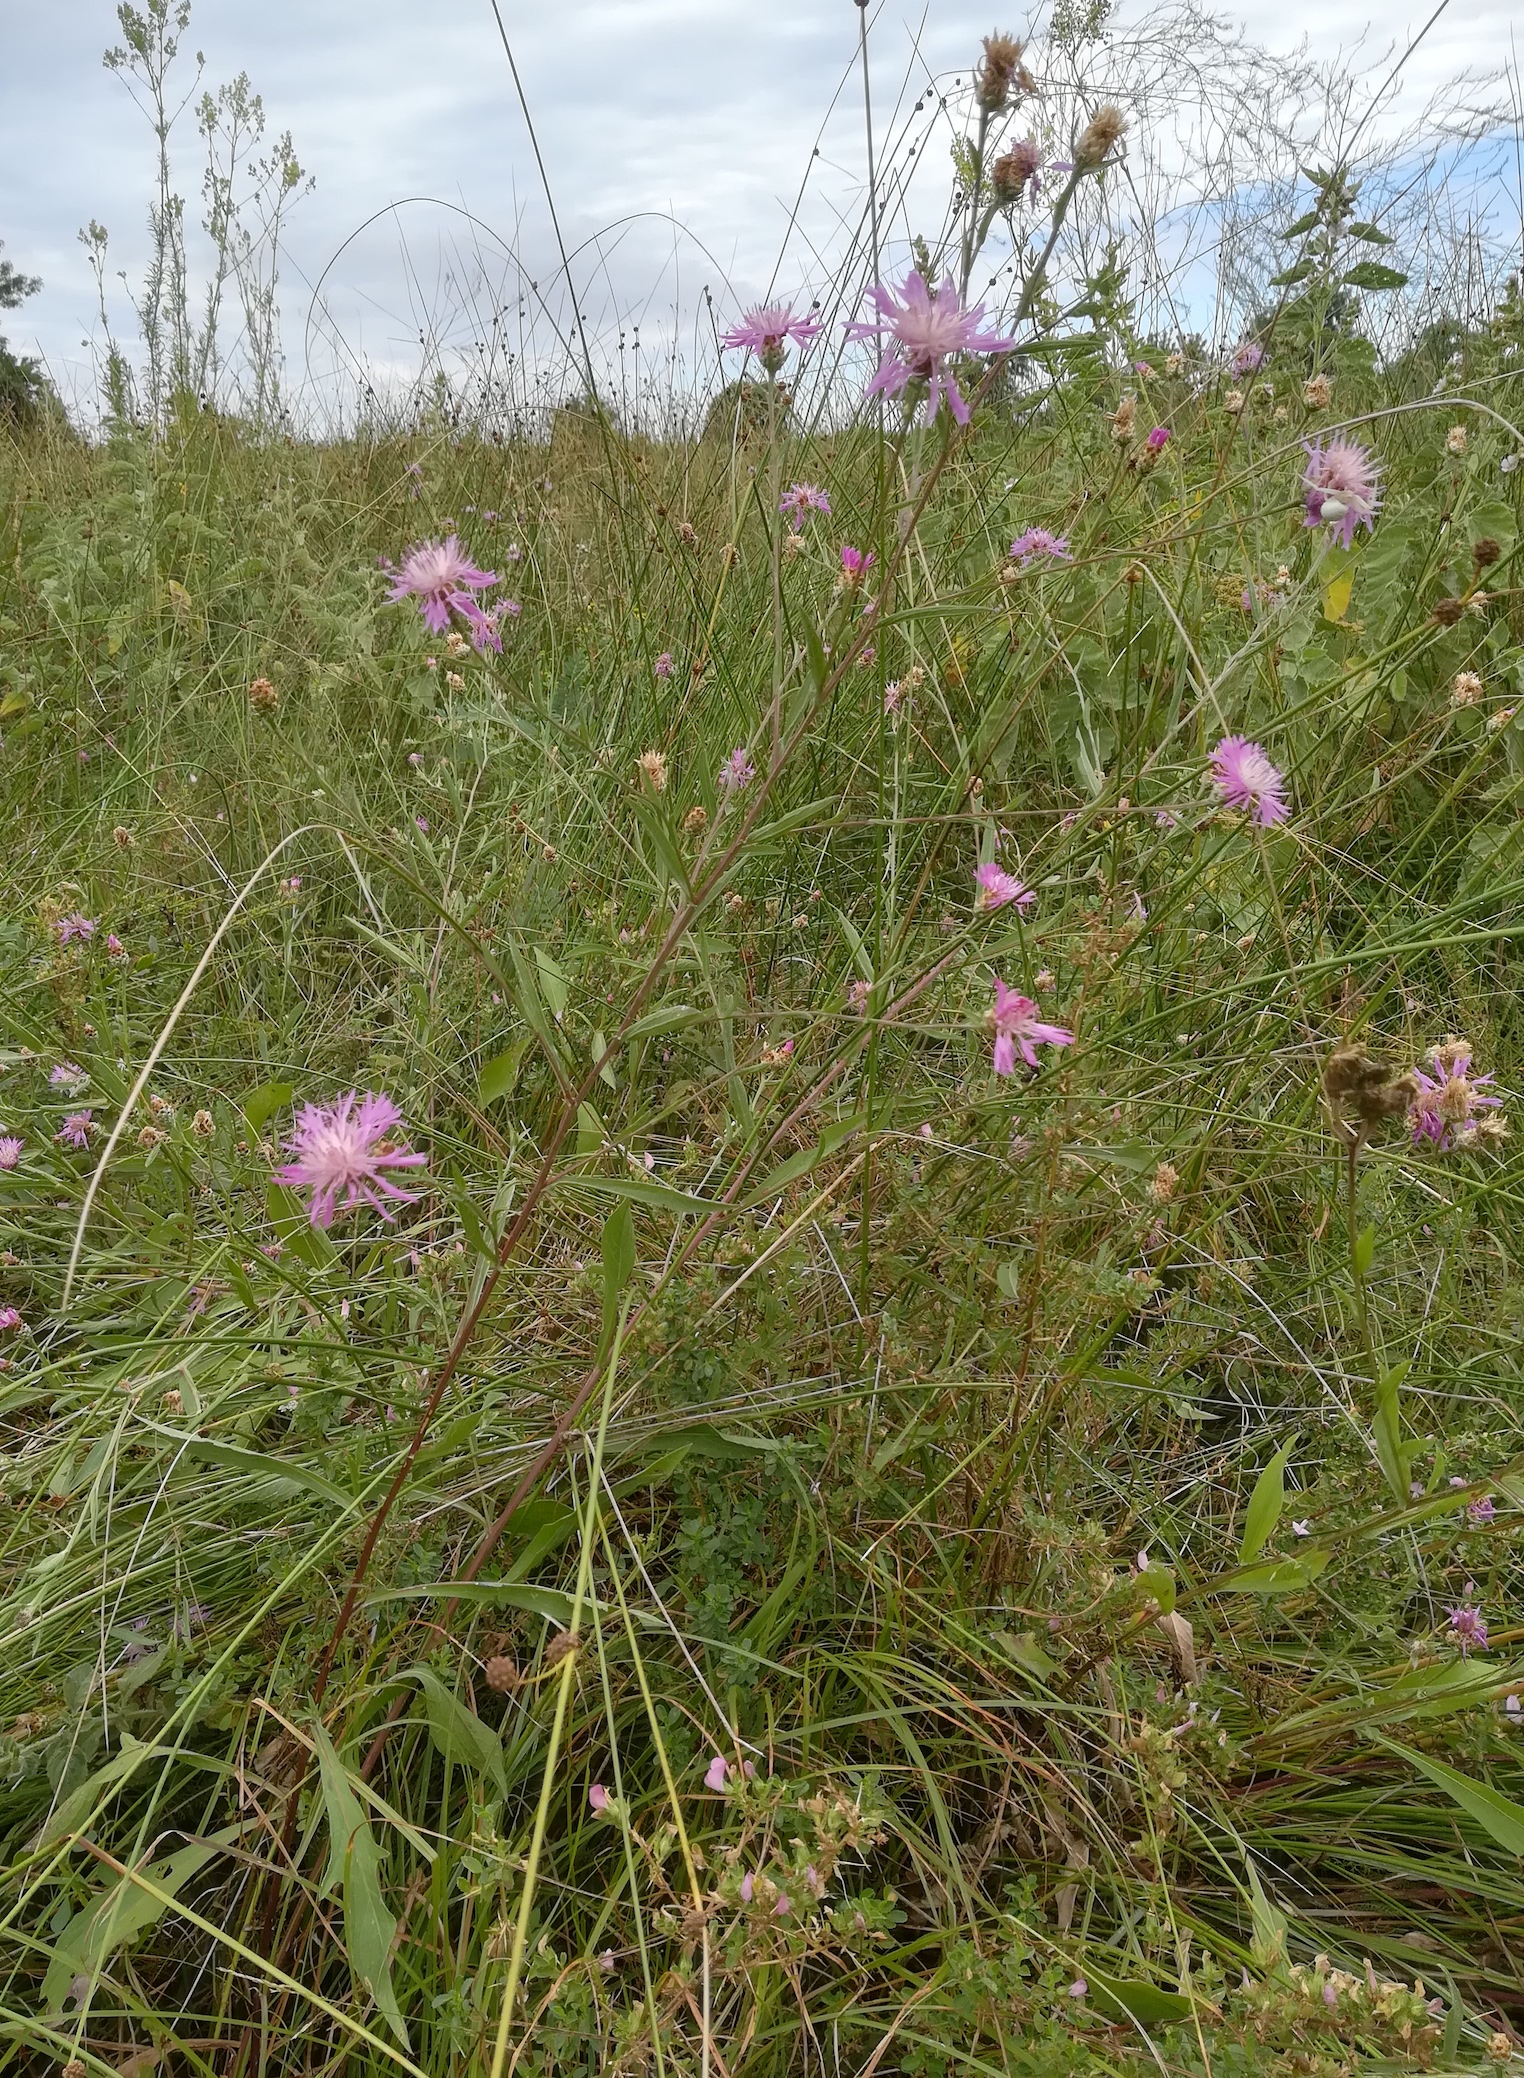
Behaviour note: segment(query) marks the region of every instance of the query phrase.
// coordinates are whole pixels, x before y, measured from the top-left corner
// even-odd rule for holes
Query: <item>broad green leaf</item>
[[[1400,1402],[1400,1387],[1411,1366],[1407,1360],[1387,1370],[1378,1384],[1373,1429],[1373,1438],[1379,1462],[1389,1487],[1400,1505],[1410,1500],[1410,1468],[1411,1446],[1405,1445],[1402,1438]]]
[[[998,1265],[996,1271],[996,1282],[999,1289],[1006,1298],[1014,1302],[1018,1300],[1020,1295],[1019,1279],[1020,1275],[1020,1267],[1017,1261],[1011,1260]]]
[[[326,1896],[342,1885],[346,1944],[352,1968],[405,2048],[411,2048],[391,1977],[390,1955],[398,1924],[385,1902],[380,1879],[381,1856],[364,1810],[339,1757],[321,1724],[315,1720],[309,1728],[318,1758],[323,1799],[329,1827],[330,1854],[320,1894]]]
[[[509,1048],[485,1064],[478,1077],[478,1089],[481,1102],[485,1105],[509,1096],[516,1084],[522,1061],[531,1035],[525,1032]]]
[[[1369,1273],[1374,1260],[1376,1244],[1376,1232],[1374,1223],[1369,1223],[1358,1235],[1354,1245],[1354,1263],[1359,1274],[1363,1277]]]
[[[250,1132],[258,1136],[272,1114],[292,1101],[294,1092],[291,1083],[271,1081],[257,1087],[244,1097],[241,1108]]]
[[[352,1498],[300,1459],[284,1459],[195,1435],[188,1435],[156,1422],[146,1422],[144,1426],[178,1444],[187,1456],[244,1473],[249,1476],[277,1482],[289,1489],[303,1489],[318,1495],[338,1509],[349,1508]]]
[[[111,1953],[157,1922],[184,1885],[221,1851],[224,1840],[195,1842],[169,1856],[142,1866],[141,1872],[161,1895],[155,1895],[127,1875],[115,1879],[72,1918],[58,1939],[41,1989],[44,2009],[53,2013],[61,2009],[74,1976],[94,1977]]]
[[[1238,1557],[1240,1565],[1247,1565],[1257,1558],[1274,1532],[1284,1507],[1284,1472],[1293,1439],[1272,1456],[1259,1475],[1249,1501]]]
[[[1327,1567],[1331,1554],[1315,1550],[1302,1558],[1289,1559],[1256,1567],[1227,1579],[1209,1592],[1247,1592],[1276,1595],[1298,1591],[1312,1584]]]
[[[266,1189],[266,1213],[281,1244],[310,1268],[319,1269],[329,1266],[336,1260],[336,1251],[326,1232],[312,1224],[308,1210],[294,1193],[283,1185],[271,1182]]]
[[[602,1232],[603,1286],[603,1334],[606,1339],[612,1334],[618,1314],[620,1296],[633,1271],[635,1262],[635,1244],[632,1215],[627,1201],[620,1201],[607,1217]]]
[[[47,1820],[32,1845],[38,1854],[76,1832],[88,1821],[102,1795],[130,1776],[140,1764],[158,1757],[168,1757],[168,1750],[142,1743],[125,1733],[121,1749],[85,1780],[68,1793]]]
[[[687,1005],[672,1005],[646,1014],[632,1023],[623,1036],[627,1042],[678,1030],[713,1017],[712,1011]]]
[[[1380,291],[1399,289],[1409,280],[1406,274],[1374,261],[1363,261],[1343,274],[1341,284],[1363,290]]]
[[[605,1138],[603,1123],[596,1109],[590,1103],[584,1102],[578,1106],[576,1151],[579,1156],[595,1154],[602,1148]]]
[[[588,1173],[566,1174],[558,1179],[558,1187],[574,1194],[589,1194],[595,1197],[622,1199],[658,1210],[680,1214],[707,1215],[715,1209],[712,1202],[639,1177],[611,1177]]]
[[[1297,219],[1278,235],[1287,240],[1304,235],[1316,228],[1320,220],[1320,212],[1315,207]]]
[[[563,1591],[503,1580],[477,1581],[444,1581],[391,1588],[367,1598],[367,1607],[376,1607],[391,1601],[436,1599],[491,1606],[505,1606],[522,1610],[563,1628],[570,1623],[573,1596]]]
[[[1271,277],[1271,284],[1277,286],[1291,286],[1304,280],[1313,272],[1313,262],[1309,259],[1305,259]]]
[[[1445,1793],[1474,1819],[1501,1846],[1514,1855],[1524,1858],[1524,1807],[1486,1784],[1480,1783],[1430,1756],[1406,1748],[1384,1738],[1380,1743],[1401,1756]]]
[[[1085,1970],[1089,1998],[1103,2015],[1114,2020],[1132,2020],[1145,2027],[1173,2024],[1189,2018],[1192,2008],[1191,2001],[1182,1994],[1169,1992],[1146,1981],[1103,1976],[1087,1963]]]
[[[1383,246],[1391,245],[1394,241],[1391,235],[1386,233],[1373,223],[1366,221],[1356,221],[1345,226],[1346,234],[1364,243]]]
[[[772,1439],[735,1431],[723,1431],[709,1423],[696,1423],[664,1431],[639,1448],[638,1454],[666,1456],[675,1452],[690,1452],[717,1460],[741,1460],[774,1454],[784,1448],[783,1444]]]
[[[540,983],[544,998],[555,1020],[558,1024],[564,1015],[569,999],[569,983],[564,971],[542,947],[536,946],[534,950],[534,960],[539,971]]]
[[[440,1755],[460,1762],[488,1777],[502,1797],[508,1792],[501,1740],[450,1691],[433,1671],[420,1665],[408,1671],[423,1693],[431,1738]]]

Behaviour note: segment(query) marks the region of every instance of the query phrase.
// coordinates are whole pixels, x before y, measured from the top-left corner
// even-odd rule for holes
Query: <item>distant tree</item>
[[[4,336],[0,334],[0,417],[18,421],[30,418],[40,403],[46,387],[43,372],[36,360],[12,354]],[[14,309],[43,286],[40,279],[23,274],[10,262],[0,257],[0,309]]]

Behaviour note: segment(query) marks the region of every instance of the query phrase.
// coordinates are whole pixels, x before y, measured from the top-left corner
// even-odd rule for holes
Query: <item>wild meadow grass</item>
[[[1138,334],[1115,280],[1075,318],[1072,351],[947,360],[973,413],[927,412],[925,384],[811,423],[773,386],[817,340],[768,332],[704,434],[656,441],[587,402],[514,441],[431,414],[386,436],[287,440],[191,403],[88,444],[49,419],[0,437],[0,778],[7,820],[0,1087],[2,2033],[26,2072],[1019,2073],[1277,2073],[1506,2066],[1524,2019],[1524,1283],[1509,1108],[1520,1058],[1524,618],[1518,581],[1521,303],[1377,355],[1332,278],[1352,212],[1330,175],[1301,233],[1311,264],[1236,356]],[[965,286],[995,212],[997,51],[987,55],[948,263]],[[424,625],[406,549],[454,536],[478,572]],[[1083,134],[1047,198],[1107,177],[1120,145]],[[992,334],[1054,334],[1040,268]],[[377,1159],[399,1199],[321,1202]],[[389,1099],[367,1133],[331,1110],[349,1092]]]

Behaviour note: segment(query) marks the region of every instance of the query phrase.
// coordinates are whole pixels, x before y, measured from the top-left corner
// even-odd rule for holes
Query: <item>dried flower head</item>
[[[1333,385],[1330,377],[1321,372],[1307,379],[1302,386],[1303,401],[1309,409],[1326,410],[1332,401]]]
[[[1459,671],[1452,681],[1450,700],[1452,706],[1458,708],[1474,706],[1481,699],[1484,689],[1483,682],[1479,675],[1470,671]]]
[[[1455,596],[1446,596],[1437,601],[1432,610],[1432,619],[1440,626],[1447,627],[1456,625],[1463,616],[1466,608],[1466,600]]]
[[[1469,443],[1468,431],[1464,425],[1456,425],[1448,430],[1445,443],[1446,451],[1453,456],[1463,456],[1467,451]]]
[[[1169,1163],[1161,1162],[1148,1188],[1149,1198],[1157,1205],[1167,1204],[1173,1199],[1179,1183],[1178,1171]]]
[[[199,1138],[210,1138],[214,1132],[215,1126],[213,1114],[205,1108],[200,1108],[194,1113],[192,1121],[192,1131]]]
[[[682,826],[684,832],[691,836],[696,836],[704,830],[708,821],[707,810],[700,804],[696,804],[688,810],[683,819]]]
[[[248,688],[248,698],[250,706],[257,714],[269,714],[275,711],[279,703],[279,696],[275,687],[268,678],[261,676],[251,681]]]
[[[641,779],[654,793],[659,794],[665,791],[668,779],[667,762],[664,753],[657,750],[646,750],[636,762]]]
[[[1236,388],[1230,388],[1222,397],[1222,410],[1232,416],[1240,415],[1245,407],[1246,400],[1243,392]]]
[[[118,825],[113,828],[112,836],[114,844],[121,849],[130,849],[134,846],[136,841],[134,833],[126,826]]]
[[[1034,81],[1022,61],[1023,45],[1019,39],[997,32],[983,39],[983,56],[974,73],[974,89],[977,105],[985,114],[999,114],[1009,105],[1013,87],[1027,93],[1033,90]]]
[[[489,1687],[495,1692],[501,1694],[511,1693],[520,1683],[519,1668],[512,1657],[499,1653],[489,1658],[484,1665],[484,1677]]]
[[[1025,197],[1035,200],[1039,191],[1042,162],[1041,152],[1035,140],[1028,139],[1017,142],[995,160],[991,172],[991,184],[996,201],[1003,207],[1010,207]]]
[[[1418,1093],[1418,1078],[1412,1070],[1400,1075],[1394,1068],[1373,1061],[1363,1044],[1348,1042],[1335,1046],[1325,1063],[1322,1078],[1324,1094],[1335,1130],[1348,1145],[1358,1146],[1382,1123],[1405,1116]]]
[[[1120,443],[1128,442],[1134,437],[1136,419],[1137,403],[1135,397],[1127,396],[1122,399],[1110,420],[1111,438]]]
[[[1075,166],[1082,170],[1090,170],[1101,165],[1115,148],[1125,133],[1126,119],[1116,105],[1108,104],[1101,107],[1090,121],[1075,147]]]
[[[1501,545],[1496,539],[1489,537],[1482,537],[1474,543],[1472,551],[1473,563],[1478,570],[1492,566],[1501,558]]]

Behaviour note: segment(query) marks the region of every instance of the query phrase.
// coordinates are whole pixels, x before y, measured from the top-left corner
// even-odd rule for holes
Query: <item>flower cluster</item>
[[[1430,1051],[1431,1074],[1420,1068],[1413,1072],[1419,1090],[1409,1114],[1414,1147],[1429,1144],[1441,1152],[1456,1148],[1499,1144],[1508,1132],[1504,1119],[1483,1115],[1499,1110],[1503,1100],[1487,1089],[1494,1079],[1491,1073],[1478,1076],[1472,1072],[1473,1050],[1465,1039],[1451,1036]]]

